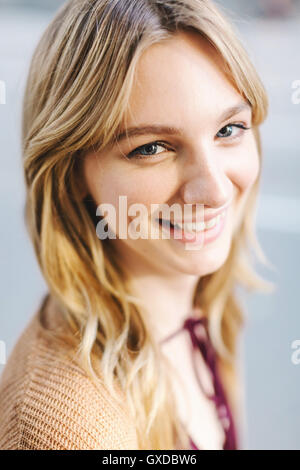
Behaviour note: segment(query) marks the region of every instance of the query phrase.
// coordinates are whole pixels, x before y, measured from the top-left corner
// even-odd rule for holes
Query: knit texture
[[[73,361],[46,338],[36,311],[17,341],[6,363],[0,379],[0,449],[31,450],[88,450],[104,449],[109,450],[138,449],[138,444],[135,426],[127,410],[114,400],[105,387],[98,389],[80,366]],[[55,313],[53,309],[50,321],[55,325]]]

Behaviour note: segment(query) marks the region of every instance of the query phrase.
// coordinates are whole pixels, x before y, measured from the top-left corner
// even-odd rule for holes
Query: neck
[[[191,315],[193,310],[193,300],[195,289],[199,279],[199,276],[182,275],[175,278],[169,278],[151,273],[132,278],[130,281],[131,292],[143,301],[145,318],[157,341],[160,341],[181,327],[186,317]]]

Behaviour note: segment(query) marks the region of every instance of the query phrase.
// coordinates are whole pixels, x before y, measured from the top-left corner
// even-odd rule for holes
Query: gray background
[[[257,264],[258,273],[277,285],[274,294],[243,294],[243,301],[246,309],[247,323],[242,339],[242,361],[245,379],[247,423],[243,438],[243,449],[300,449],[299,423],[300,419],[300,365],[293,364],[291,343],[300,338],[299,297],[300,228],[299,191],[300,105],[291,104],[292,82],[300,79],[300,22],[299,1],[294,0],[291,11],[284,17],[268,16],[262,1],[219,1],[230,14],[241,38],[261,76],[269,94],[270,102],[269,117],[262,127],[264,153],[262,182],[257,215],[257,235],[264,252],[274,267],[273,271]],[[0,105],[0,183],[1,237],[0,252],[1,266],[0,275],[1,297],[0,338],[5,344],[7,357],[19,335],[38,306],[47,287],[41,275],[23,222],[24,188],[20,148],[20,116],[24,83],[33,49],[39,38],[61,1],[49,0],[13,1],[0,2],[0,79],[6,83],[6,104]]]

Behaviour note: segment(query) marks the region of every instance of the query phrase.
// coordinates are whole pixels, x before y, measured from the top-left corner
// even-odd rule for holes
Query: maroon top
[[[193,364],[195,372],[199,385],[206,397],[214,401],[216,406],[219,418],[225,433],[225,439],[223,447],[223,450],[238,450],[237,439],[233,417],[219,376],[219,372],[217,368],[216,353],[211,341],[207,325],[208,319],[204,316],[200,317],[191,316],[186,318],[181,328],[163,340],[162,343],[172,338],[181,331],[185,329],[188,331],[191,339]],[[197,370],[195,362],[195,358],[193,352],[198,348],[205,362],[212,374],[214,389],[214,394],[210,395],[206,393]],[[191,449],[199,450],[196,445],[190,436]],[[200,323],[203,327],[200,332],[198,326]]]

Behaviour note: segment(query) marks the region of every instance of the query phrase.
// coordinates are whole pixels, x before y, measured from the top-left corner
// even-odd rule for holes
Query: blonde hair
[[[170,389],[170,377],[166,361],[147,326],[140,300],[132,296],[128,276],[115,254],[113,245],[109,239],[102,241],[96,235],[95,205],[90,199],[81,197],[82,160],[89,149],[100,150],[112,141],[121,124],[128,102],[136,65],[141,53],[152,44],[168,39],[178,31],[195,31],[211,44],[223,62],[224,71],[233,84],[252,106],[253,126],[261,160],[259,126],[267,115],[267,97],[263,86],[243,47],[223,14],[208,0],[71,0],[61,8],[44,33],[33,55],[24,96],[23,115],[23,149],[26,186],[26,223],[40,267],[49,287],[49,293],[58,303],[70,329],[70,334],[56,334],[57,340],[76,347],[80,363],[95,383],[107,386],[117,400],[119,389],[126,394],[126,403],[135,420],[140,449],[174,449],[177,443],[188,449],[188,437],[180,422]],[[249,254],[248,241],[252,244],[262,262],[267,263],[256,239],[254,229],[255,205],[258,188],[257,179],[245,207],[245,213],[234,235],[228,259],[219,270],[199,279],[193,302],[208,316],[211,334],[228,389],[234,390],[236,373],[236,339],[245,320],[234,290],[238,283],[249,289],[268,289],[270,285],[255,274]]]

